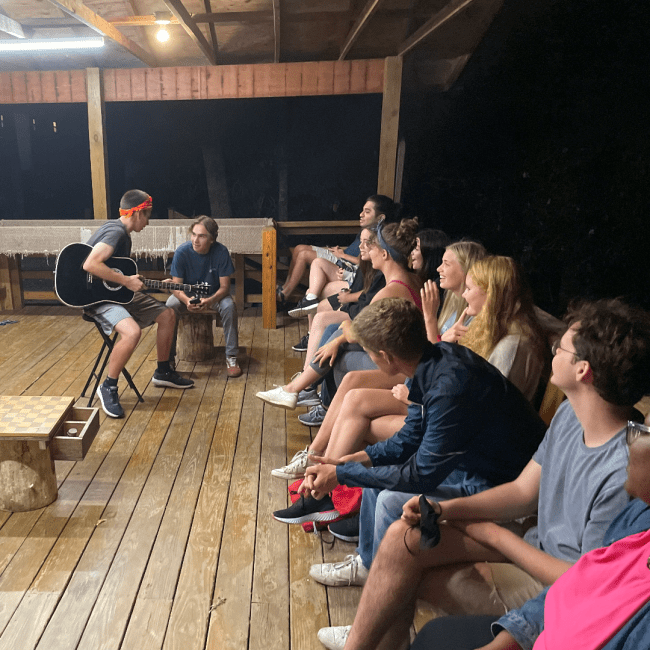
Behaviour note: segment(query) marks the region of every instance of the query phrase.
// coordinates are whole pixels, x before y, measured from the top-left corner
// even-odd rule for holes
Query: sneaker
[[[238,377],[242,375],[242,371],[238,364],[237,357],[226,357],[226,361],[227,375],[232,378]]]
[[[304,317],[311,313],[316,311],[319,302],[318,298],[308,300],[304,298],[297,303],[296,307],[288,311],[289,316],[296,318]]]
[[[317,634],[319,641],[329,650],[343,650],[351,629],[350,625],[346,626],[341,626],[321,628]]]
[[[275,477],[292,480],[296,480],[305,477],[305,471],[309,464],[308,453],[308,446],[304,449],[296,453],[289,464],[281,468],[275,469],[271,471],[271,475]]]
[[[298,416],[298,420],[303,424],[310,427],[320,426],[324,420],[327,412],[325,408],[320,404],[311,407],[308,413],[302,414]]]
[[[297,399],[298,394],[285,391],[281,386],[279,386],[271,390],[258,392],[256,396],[267,403],[291,410],[295,410]]]
[[[152,383],[156,386],[160,386],[185,389],[194,386],[194,381],[183,377],[175,371],[163,372],[156,370],[153,376]]]
[[[103,382],[99,387],[98,394],[103,410],[109,417],[116,418],[124,418],[124,412],[120,404],[118,394],[118,386],[106,386]]]
[[[321,403],[320,397],[318,393],[316,388],[310,388],[312,389],[303,390],[298,393],[297,401],[296,406],[315,406]]]
[[[357,515],[350,517],[331,523],[328,527],[328,529],[333,536],[344,541],[357,543],[359,540],[359,515]]]
[[[302,352],[306,352],[308,348],[309,334],[308,332],[306,335],[301,338],[300,342],[292,346],[292,349],[295,351]]]
[[[334,507],[331,497],[328,495],[321,500],[317,500],[311,496],[307,497],[301,495],[299,499],[289,507],[281,510],[275,511],[272,516],[280,522],[290,524],[300,524],[306,522],[332,521],[341,515]]]
[[[362,586],[365,584],[369,571],[363,566],[360,555],[347,555],[343,562],[335,563],[328,563],[311,565],[309,575],[319,583],[329,586]]]

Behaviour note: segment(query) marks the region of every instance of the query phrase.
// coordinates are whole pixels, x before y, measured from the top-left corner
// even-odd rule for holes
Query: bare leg
[[[169,360],[170,351],[175,329],[175,323],[176,319],[174,310],[170,308],[160,314],[156,321],[158,326],[157,333],[157,357],[158,361],[165,361]]]
[[[108,377],[114,379],[118,379],[121,372],[130,358],[140,339],[141,330],[136,321],[132,318],[125,318],[117,323],[115,329],[120,336],[113,348],[108,365]]]
[[[308,292],[320,296],[325,286],[329,283],[338,281],[338,267],[330,261],[321,258],[317,258],[311,263],[310,270],[310,275]]]
[[[297,393],[309,387],[319,379],[320,376],[310,365],[296,378],[283,387],[283,390],[292,393]]]
[[[299,245],[292,251],[292,259],[287,278],[282,291],[285,298],[288,297],[300,281],[308,265],[317,259],[317,254],[309,245]]]
[[[308,368],[310,363],[320,344],[323,333],[328,325],[336,323],[340,323],[346,320],[351,320],[345,312],[333,311],[319,313],[317,311],[309,331],[310,332],[308,346],[305,359],[304,370]]]
[[[328,409],[324,420],[310,447],[310,451],[319,454],[324,453],[327,447],[335,424],[338,418],[343,401],[347,392],[355,388],[365,388],[369,387],[380,388],[391,388],[404,379],[404,375],[389,376],[378,370],[371,370],[367,371],[354,371],[346,374],[343,379]]]
[[[308,314],[309,330],[311,332],[313,321],[317,313],[331,313],[334,311],[330,303],[326,298],[335,294],[339,293],[340,290],[348,286],[347,282],[339,281],[334,282],[330,282],[326,284],[321,294],[323,298],[319,303],[315,314],[311,313]],[[340,312],[336,312],[347,316],[346,312]]]
[[[346,650],[402,648],[406,646],[419,586],[432,567],[476,561],[504,561],[500,553],[479,544],[456,529],[442,524],[440,543],[435,548],[423,551],[419,549],[420,529],[410,527],[400,519],[390,527],[381,544],[372,565],[346,645]]]
[[[345,397],[327,447],[326,456],[337,460],[346,455],[363,449],[369,444],[374,444],[393,435],[400,427],[393,429],[379,426],[374,429],[375,433],[380,431],[383,437],[376,437],[371,434],[371,425],[376,418],[386,419],[382,416],[388,416],[389,423],[394,421],[393,415],[403,422],[407,409],[406,405],[394,398],[390,390],[386,389],[355,389],[348,392]]]

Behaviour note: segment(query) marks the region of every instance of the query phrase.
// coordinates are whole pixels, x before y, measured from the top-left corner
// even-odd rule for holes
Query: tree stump
[[[49,445],[42,442],[21,440],[17,441],[1,440],[0,445],[0,509],[13,512],[20,512],[33,510],[45,507],[51,503],[57,498],[58,494],[54,463],[50,453]]]
[[[215,354],[212,322],[213,324],[214,314],[210,313],[184,313],[179,316],[177,339],[177,351],[180,360],[194,362],[213,360]]]

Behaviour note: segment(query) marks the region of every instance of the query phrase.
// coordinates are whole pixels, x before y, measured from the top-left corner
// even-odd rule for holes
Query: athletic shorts
[[[116,324],[127,318],[133,318],[142,330],[153,324],[156,320],[168,307],[152,297],[142,292],[136,292],[132,301],[125,305],[110,303],[102,303],[84,310],[98,322],[106,335],[111,335]]]

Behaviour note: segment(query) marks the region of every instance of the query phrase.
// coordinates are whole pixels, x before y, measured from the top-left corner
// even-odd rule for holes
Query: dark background
[[[560,315],[571,298],[621,296],[650,309],[648,260],[650,245],[647,223],[650,159],[649,62],[650,7],[636,0],[551,1],[535,0],[525,3],[508,1],[456,84],[447,93],[414,91],[415,72],[406,58],[400,129],[406,148],[402,201],[405,215],[417,215],[425,226],[442,228],[452,236],[478,238],[491,252],[515,256],[529,272],[538,305]],[[232,217],[278,217],[278,168],[286,160],[289,219],[355,219],[365,199],[376,189],[381,106],[380,95],[363,96],[106,104],[111,200],[115,213],[122,192],[137,186],[153,195],[156,218],[166,218],[169,207],[189,216],[210,212],[203,154],[205,145],[221,147]],[[86,105],[0,106],[0,218],[92,218]]]

